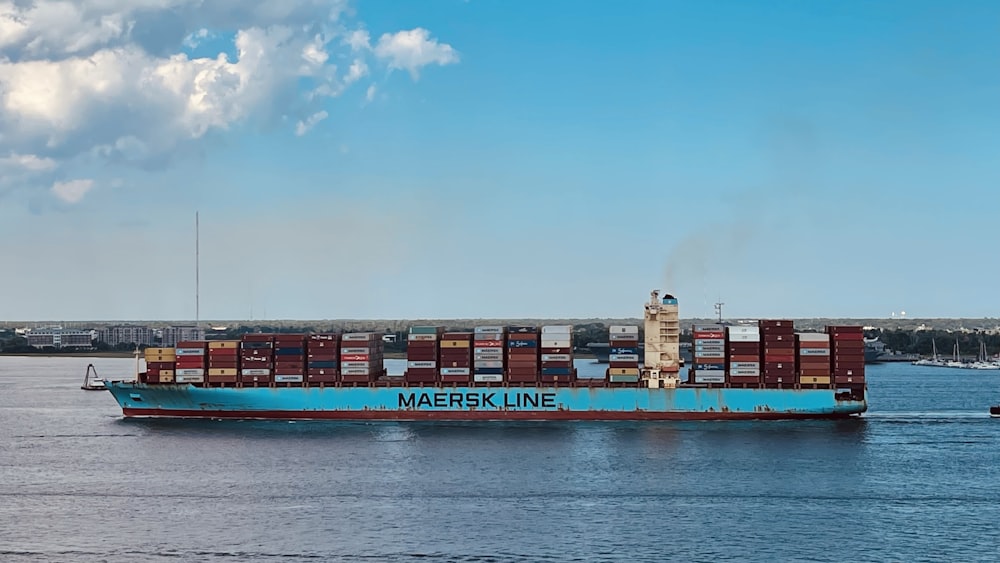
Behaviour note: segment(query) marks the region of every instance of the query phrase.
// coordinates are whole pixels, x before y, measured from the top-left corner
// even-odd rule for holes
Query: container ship
[[[408,331],[406,369],[402,374],[389,374],[384,367],[382,338],[378,333],[245,334],[239,340],[178,342],[174,348],[146,348],[144,369],[131,381],[104,381],[127,417],[379,420],[675,420],[837,418],[861,414],[867,409],[862,327],[829,325],[823,333],[797,333],[790,320],[760,320],[756,326],[693,325],[692,361],[682,368],[679,350],[680,326],[677,298],[654,291],[644,307],[643,325],[617,325],[609,327],[609,362],[603,378],[580,378],[573,362],[573,327],[569,325],[522,326],[479,326],[470,331],[447,331],[437,326],[412,326]],[[640,359],[640,327],[644,332]]]

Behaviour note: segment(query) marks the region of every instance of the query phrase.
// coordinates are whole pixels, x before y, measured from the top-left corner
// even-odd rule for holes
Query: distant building
[[[130,325],[122,325],[103,328],[98,331],[98,341],[103,342],[111,346],[115,346],[121,344],[133,344],[137,345],[150,346],[154,344],[155,334],[153,330],[146,326]]]
[[[73,330],[58,328],[48,328],[44,329],[35,329],[25,334],[29,346],[40,348],[50,347],[57,348],[91,347],[94,335],[92,331]]]
[[[174,326],[162,329],[161,334],[161,345],[165,347],[175,346],[178,342],[188,340],[205,340],[205,332],[204,328],[193,326]]]

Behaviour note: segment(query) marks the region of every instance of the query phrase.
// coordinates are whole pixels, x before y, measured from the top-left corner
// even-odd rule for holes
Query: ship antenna
[[[723,302],[719,301],[714,304],[714,307],[717,314],[718,322],[722,324],[722,308],[724,304]]]

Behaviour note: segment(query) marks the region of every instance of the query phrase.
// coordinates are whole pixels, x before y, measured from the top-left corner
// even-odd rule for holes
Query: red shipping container
[[[470,375],[440,375],[442,383],[470,383]]]
[[[767,346],[771,343],[779,342],[784,343],[790,343],[794,344],[795,340],[795,334],[793,333],[782,334],[764,334],[762,337],[765,346]]]
[[[240,377],[240,381],[245,384],[250,383],[270,383],[272,379],[272,375],[260,375],[256,376],[242,375]]]
[[[539,335],[536,333],[512,333],[508,335],[508,340],[517,340],[534,341],[538,340]]]
[[[500,347],[504,346],[504,341],[500,340],[477,340],[473,342],[473,348],[483,348]]]
[[[848,384],[863,385],[866,379],[862,376],[850,376],[834,375],[834,383],[838,385]]]
[[[310,333],[307,338],[311,343],[317,343],[321,344],[329,342],[335,342],[340,340],[340,333]]]
[[[506,378],[508,382],[519,383],[530,383],[538,381],[538,373],[508,373]]]
[[[309,353],[306,358],[310,361],[337,361],[339,356],[337,351],[335,349],[334,351],[318,353]]]
[[[270,362],[266,361],[242,361],[239,366],[243,369],[269,369],[274,365]]]
[[[759,355],[729,355],[729,362],[761,362],[761,356]]]
[[[235,383],[239,380],[237,375],[207,375],[206,378],[209,383]]]
[[[731,384],[757,384],[761,381],[759,376],[752,376],[730,375],[729,380]]]
[[[692,333],[693,339],[721,339],[725,338],[725,334],[721,331],[696,331]],[[616,340],[615,343],[616,346],[620,345],[621,340]]]
[[[153,368],[168,369],[173,369],[175,364],[172,362],[146,362],[147,369]]]
[[[313,374],[311,373],[306,376],[307,381],[311,383],[335,383],[339,378],[338,373],[318,374]]]
[[[209,368],[235,368],[239,367],[239,361],[235,358],[231,360],[209,360],[208,365]]]
[[[351,383],[357,383],[368,382],[373,381],[373,375],[341,375],[340,378],[342,382]]]
[[[352,361],[369,361],[371,355],[365,354],[341,354],[341,361],[345,362]]]

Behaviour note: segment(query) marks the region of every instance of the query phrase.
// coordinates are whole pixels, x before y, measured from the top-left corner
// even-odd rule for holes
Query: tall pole
[[[195,317],[196,323],[196,333],[200,323],[200,237],[199,214],[196,210],[196,297],[196,313]]]

